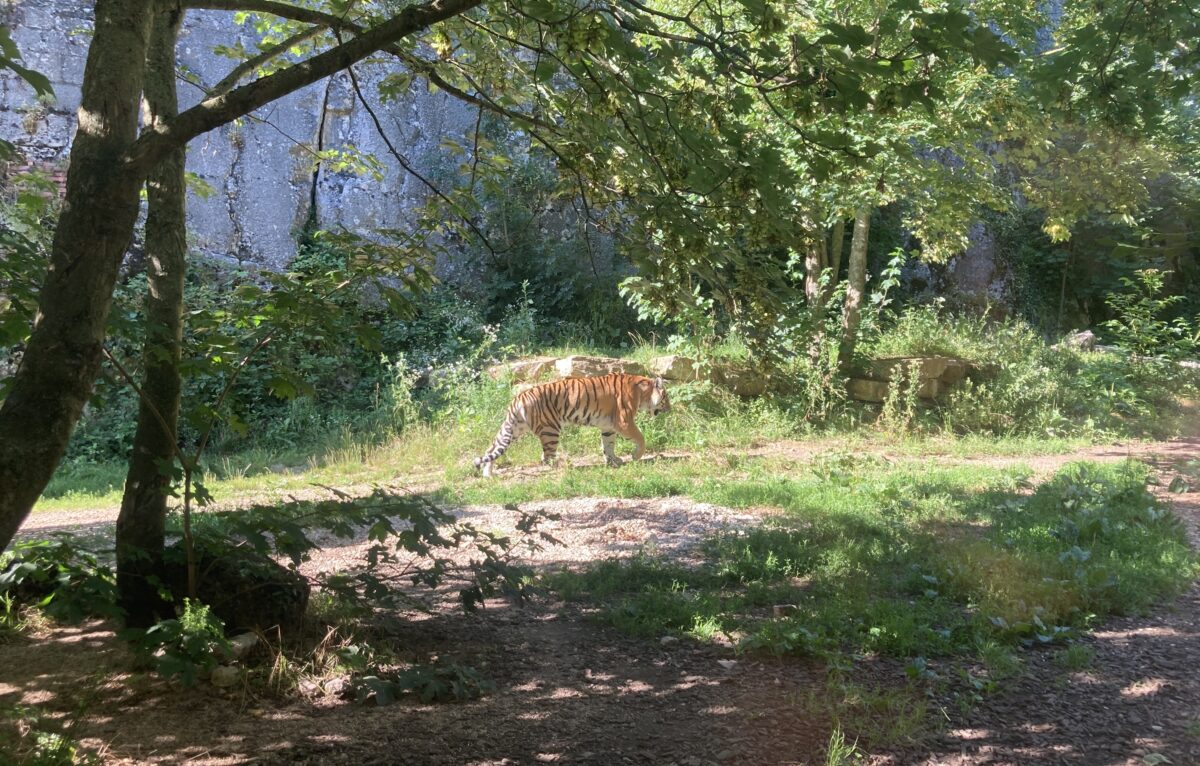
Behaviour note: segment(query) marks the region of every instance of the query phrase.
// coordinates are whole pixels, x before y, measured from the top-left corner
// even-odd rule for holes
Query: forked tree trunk
[[[842,339],[838,363],[844,367],[848,364],[853,354],[861,317],[861,310],[865,292],[867,251],[870,227],[871,208],[865,206],[858,209],[856,213],[850,249],[847,278],[848,288],[843,317],[843,326]]]
[[[815,364],[820,361],[826,342],[826,309],[836,287],[841,269],[844,228],[844,221],[840,220],[833,227],[830,244],[827,251],[823,231],[820,246],[821,274],[828,274],[827,280],[823,286],[818,282],[806,284],[806,293],[811,306],[814,323],[813,333],[809,349],[810,360]]]
[[[181,147],[169,153],[147,177],[148,209],[145,230],[148,292],[145,306],[144,379],[141,385],[139,415],[116,532],[117,582],[120,605],[125,609],[128,626],[147,627],[169,611],[150,576],[161,574],[169,477],[161,470],[175,458],[181,385],[180,369],[186,245],[184,151]],[[177,115],[175,52],[177,35],[183,12],[179,9],[156,14],[151,32],[144,87],[145,120],[148,126],[159,125]]]
[[[71,151],[65,199],[52,247],[50,267],[39,297],[39,311],[19,367],[0,411],[0,550],[7,546],[50,478],[65,451],[73,428],[92,390],[100,365],[105,327],[119,266],[130,241],[138,210],[139,174],[129,171],[122,162],[137,134],[138,110],[153,2],[149,0],[96,0],[94,32],[85,67],[78,127]]]

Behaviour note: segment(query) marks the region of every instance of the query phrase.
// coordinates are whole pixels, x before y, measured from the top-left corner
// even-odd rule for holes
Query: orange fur
[[[485,476],[490,474],[491,464],[501,456],[515,438],[528,431],[538,435],[543,447],[543,464],[554,459],[563,424],[596,426],[601,429],[603,451],[610,465],[620,464],[613,451],[616,433],[635,442],[634,459],[639,459],[644,452],[645,440],[635,421],[637,411],[644,410],[657,414],[671,409],[662,379],[652,379],[641,376],[615,373],[603,376],[562,379],[530,388],[515,397],[489,451],[475,461],[476,467],[482,467]]]

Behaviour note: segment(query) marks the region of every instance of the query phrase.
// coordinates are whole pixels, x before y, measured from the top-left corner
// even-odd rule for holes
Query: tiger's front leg
[[[616,433],[613,431],[602,431],[602,450],[607,462],[608,466],[619,466],[623,462],[615,454]]]
[[[634,451],[631,460],[636,461],[640,459],[644,453],[645,449],[645,439],[635,423],[631,421],[625,426],[618,426],[618,430],[621,435],[635,443]]]

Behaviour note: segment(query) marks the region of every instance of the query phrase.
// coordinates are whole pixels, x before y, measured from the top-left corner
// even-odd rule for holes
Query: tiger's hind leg
[[[602,431],[602,450],[608,465],[613,466],[619,466],[622,462],[620,458],[615,455],[615,449],[616,435],[614,431]]]
[[[513,440],[529,430],[525,423],[510,413],[502,424],[488,452],[474,461],[474,465],[482,471],[482,475],[486,478],[491,477],[495,461],[502,456],[511,444]]]
[[[538,434],[542,445],[543,454],[542,465],[551,465],[555,463],[557,449],[560,438],[560,431],[556,429],[547,427]]]

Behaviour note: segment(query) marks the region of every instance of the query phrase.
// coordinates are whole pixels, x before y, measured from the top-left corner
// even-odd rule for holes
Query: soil
[[[400,614],[381,629],[413,658],[453,660],[473,666],[497,685],[495,691],[473,702],[427,706],[405,700],[385,707],[355,704],[332,692],[340,679],[322,679],[278,700],[243,688],[178,690],[145,673],[131,672],[131,657],[110,623],[94,622],[75,627],[50,626],[0,647],[0,710],[22,703],[59,711],[71,734],[108,763],[283,764],[464,764],[490,766],[549,763],[702,766],[823,763],[832,723],[806,700],[825,693],[827,670],[817,663],[749,659],[720,644],[635,639],[594,623],[582,608],[544,598],[520,609],[498,601],[476,615],[463,615],[448,601],[432,614]],[[1196,586],[1149,617],[1113,619],[1082,641],[1096,652],[1087,671],[1065,671],[1048,650],[1027,653],[1025,672],[964,713],[931,691],[931,708],[945,713],[943,728],[919,741],[873,750],[866,761],[877,766],[1117,765],[1200,764],[1200,587]],[[675,497],[644,501],[591,498],[523,505],[559,514],[545,529],[564,543],[538,553],[537,566],[561,566],[644,550],[647,543],[665,555],[688,560],[700,540],[715,530],[755,525],[767,510],[732,510]],[[1030,458],[974,458],[955,462],[1028,465],[1044,476],[1069,460],[1141,457],[1159,468],[1164,493],[1200,545],[1200,492],[1168,493],[1164,490],[1180,461],[1200,461],[1200,439],[1090,449],[1070,455]],[[64,528],[108,537],[116,509],[34,514],[22,531],[28,535]],[[901,664],[859,658],[850,674],[855,683],[877,688],[910,688]],[[461,516],[483,528],[511,529],[517,514],[498,505],[463,508]],[[305,567],[335,569],[361,545],[328,548]],[[803,444],[773,444],[756,452],[813,458]]]

